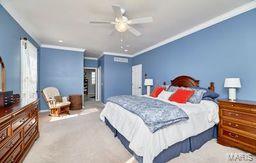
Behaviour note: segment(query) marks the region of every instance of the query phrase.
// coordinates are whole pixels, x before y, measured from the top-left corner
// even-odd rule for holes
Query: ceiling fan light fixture
[[[126,23],[122,22],[117,22],[119,23],[116,23],[115,27],[118,32],[123,32],[127,31],[128,27]]]

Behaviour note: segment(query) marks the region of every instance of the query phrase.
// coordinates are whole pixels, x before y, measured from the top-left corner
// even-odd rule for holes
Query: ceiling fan
[[[90,23],[95,24],[109,24],[114,25],[115,29],[119,32],[126,32],[127,30],[129,31],[136,36],[140,36],[141,34],[140,32],[130,25],[139,24],[149,23],[153,22],[153,18],[151,17],[147,17],[131,19],[128,19],[126,15],[125,17],[125,9],[122,8],[118,5],[113,5],[112,8],[114,12],[115,16],[115,20],[113,21],[90,21]]]

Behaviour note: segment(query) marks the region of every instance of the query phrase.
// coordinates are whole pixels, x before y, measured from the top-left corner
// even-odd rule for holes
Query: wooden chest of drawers
[[[35,141],[39,137],[38,118],[38,100],[27,105],[22,106],[21,104],[17,104],[17,105],[6,108],[0,108],[0,163],[22,162],[28,152]]]
[[[82,109],[82,95],[70,95],[69,98],[70,103],[71,101],[70,110],[78,110]]]
[[[228,146],[240,148],[240,149],[256,154],[256,102],[248,101],[238,101],[234,102],[227,100],[219,100],[219,104],[220,112],[219,111],[220,120],[218,134],[218,143]]]

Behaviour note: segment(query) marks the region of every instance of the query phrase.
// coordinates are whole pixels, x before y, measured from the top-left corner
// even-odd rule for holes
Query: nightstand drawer
[[[254,125],[256,125],[255,123],[256,115],[252,114],[250,114],[239,112],[228,110],[223,109],[222,111],[222,115],[220,116],[224,116],[226,117],[235,119],[240,120],[249,121],[247,122],[251,122],[253,123],[254,121]]]
[[[225,137],[240,144],[240,143],[250,147],[254,149],[256,149],[256,140],[251,138],[246,137],[240,134],[238,134],[234,132],[229,131],[224,129],[222,129],[222,132],[221,130],[223,137]]]
[[[254,134],[256,138],[256,126],[254,127],[253,127],[246,125],[240,123],[234,122],[227,120],[223,119],[225,120],[222,120],[222,124],[224,127],[228,127],[239,130],[243,132],[247,132],[251,134]]]

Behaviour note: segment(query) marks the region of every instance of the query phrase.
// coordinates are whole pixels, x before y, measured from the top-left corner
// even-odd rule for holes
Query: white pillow
[[[168,100],[170,97],[174,92],[168,91],[163,90],[158,96],[159,99]]]

